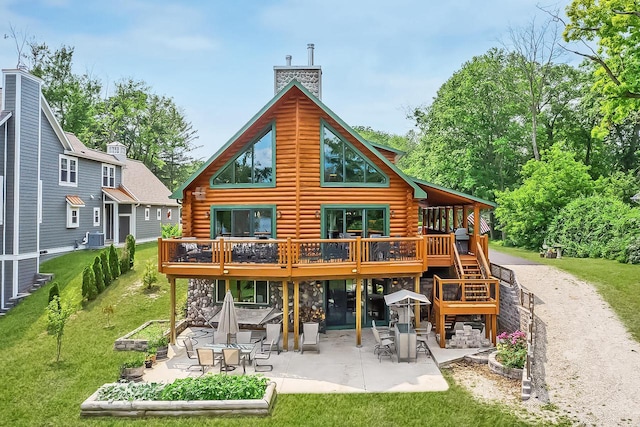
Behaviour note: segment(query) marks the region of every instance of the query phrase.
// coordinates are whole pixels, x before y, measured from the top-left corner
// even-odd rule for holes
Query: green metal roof
[[[469,199],[473,201],[487,205],[496,208],[497,204],[493,202],[468,194],[454,190],[435,184],[413,177],[412,176],[413,181],[417,183],[435,188],[439,190],[447,192],[457,196]]]
[[[343,127],[349,133],[372,152],[376,156],[414,189],[414,197],[419,198],[427,198],[427,193],[423,190],[409,177],[377,150],[373,144],[366,140],[346,123],[296,80],[293,80],[279,92],[256,114],[211,157],[180,186],[174,192],[170,197],[176,199],[182,199],[184,190],[221,154],[263,115],[267,111],[282,98],[290,90],[294,87],[298,88],[324,112]],[[390,148],[383,146],[386,150]]]

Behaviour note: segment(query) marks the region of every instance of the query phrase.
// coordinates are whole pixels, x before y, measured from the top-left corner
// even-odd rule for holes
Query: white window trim
[[[150,208],[145,208],[144,213],[144,219],[145,221],[149,221],[150,217]]]
[[[101,219],[100,216],[101,208],[99,207],[94,207],[93,210],[93,226],[100,226]]]
[[[68,204],[67,205],[67,228],[78,228],[79,226],[79,222],[80,212],[79,207],[74,207]],[[73,212],[75,212],[77,221],[73,224]]]
[[[60,186],[64,186],[77,187],[78,183],[79,162],[77,158],[64,155],[60,153],[59,157],[58,168],[58,177]],[[62,165],[62,159],[66,159],[68,164],[67,175],[67,181],[62,181],[61,177]],[[75,162],[75,169],[76,179],[74,183],[70,181],[71,172],[70,174],[71,166],[71,162]]]
[[[42,180],[38,180],[38,186],[37,207],[37,216],[38,224],[41,224],[43,219],[42,202],[43,192],[42,194],[43,188],[43,184]]]
[[[101,167],[101,176],[102,178],[101,183],[103,187],[111,188],[115,188],[116,186],[116,168],[114,165],[108,164],[103,163]],[[109,182],[110,175],[109,171],[113,171],[113,185],[104,185],[105,177],[104,168],[107,168],[107,173],[106,177],[107,177]]]
[[[158,208],[156,213],[156,217],[158,221],[161,221],[162,219],[162,209],[160,208]]]

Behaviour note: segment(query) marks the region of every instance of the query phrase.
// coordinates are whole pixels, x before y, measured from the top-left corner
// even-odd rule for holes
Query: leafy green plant
[[[66,324],[74,310],[69,304],[62,304],[59,296],[54,296],[54,297],[47,307],[47,331],[49,335],[53,335],[56,340],[56,361],[57,363],[60,359],[62,339],[64,334],[64,329]]]
[[[148,341],[148,346],[151,347],[157,348],[164,347],[168,346],[168,338],[164,335],[163,334],[157,336],[151,340]]]
[[[179,223],[173,224],[169,223],[167,224],[161,224],[162,233],[162,237],[165,238],[172,238],[179,237],[182,235],[182,231]]]
[[[640,264],[640,235],[631,242],[627,248],[626,254],[627,262],[630,264]]]
[[[131,382],[127,383],[111,384],[102,386],[98,391],[97,400],[104,401],[129,401],[138,400],[143,401],[158,400],[162,390],[166,386],[161,383],[135,383]]]
[[[113,244],[111,244],[108,251],[108,260],[110,272],[113,280],[120,276],[121,272],[117,253],[115,248]]]
[[[497,346],[497,360],[505,366],[513,368],[523,368],[526,360],[527,348],[526,334],[523,332],[518,330],[510,334],[504,332],[496,337],[498,341]]]
[[[150,260],[146,262],[143,278],[143,283],[147,289],[151,289],[153,284],[157,282],[158,278],[157,277],[157,267],[153,261]]]
[[[233,375],[216,374],[218,375],[207,375],[203,377],[178,379],[164,388],[161,393],[161,400],[224,400],[247,399],[259,399],[263,397],[268,381],[266,377],[259,375],[231,376]]]
[[[121,364],[121,369],[131,368],[135,368],[144,366],[144,362],[146,358],[144,353],[140,352],[134,352],[134,354]]]

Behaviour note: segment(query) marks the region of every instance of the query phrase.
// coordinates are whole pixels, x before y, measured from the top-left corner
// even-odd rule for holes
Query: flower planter
[[[488,365],[490,370],[495,373],[508,378],[521,380],[522,376],[523,369],[517,368],[513,368],[507,367],[501,364],[496,358],[497,352],[492,352],[494,353],[489,354],[488,361]]]
[[[229,400],[177,401],[97,401],[98,390],[81,404],[81,416],[87,417],[92,416],[141,417],[156,416],[235,416],[239,415],[266,416],[270,414],[276,399],[275,383],[268,383],[263,399]]]
[[[142,375],[143,377],[145,366],[138,366],[140,367],[128,368],[123,368],[121,371],[121,378],[130,381],[138,382],[142,381]]]

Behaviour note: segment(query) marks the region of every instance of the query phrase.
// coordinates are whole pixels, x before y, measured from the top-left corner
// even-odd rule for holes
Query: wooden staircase
[[[480,268],[479,264],[475,255],[460,255],[462,270],[461,278],[466,280],[481,279],[485,278]],[[488,286],[484,283],[479,283],[467,282],[463,288],[464,290],[464,299],[467,301],[486,301],[490,299]]]

